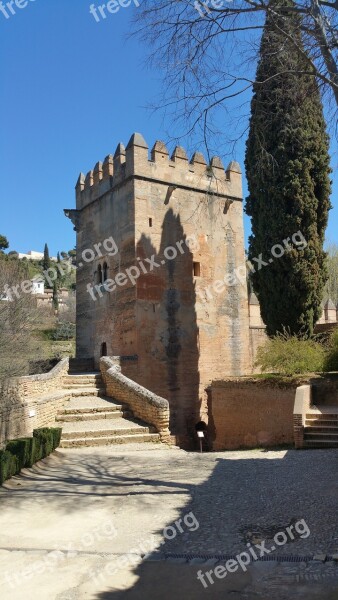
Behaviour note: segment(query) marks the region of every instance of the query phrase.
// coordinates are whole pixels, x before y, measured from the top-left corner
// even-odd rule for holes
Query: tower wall
[[[134,134],[126,149],[119,144],[114,158],[109,157],[85,177],[80,176],[77,186],[77,210],[73,216],[77,231],[78,265],[82,262],[83,251],[113,236],[119,251],[114,257],[107,253],[78,269],[77,290],[77,355],[82,358],[94,356],[98,362],[103,343],[107,343],[107,354],[125,357],[122,366],[123,372],[154,392],[169,399],[171,413],[171,430],[182,444],[187,444],[193,433],[195,423],[200,419],[207,420],[207,386],[214,380],[229,375],[241,375],[251,371],[248,303],[245,265],[241,174],[238,163],[231,163],[225,172],[220,159],[214,158],[208,166],[201,154],[196,153],[190,162],[182,148],[176,148],[171,158],[163,142],[157,142],[149,155],[146,143],[139,134]],[[133,284],[129,279],[113,291],[106,291],[94,302],[86,288],[89,282],[95,282],[99,266],[106,262],[108,267],[108,277],[114,279],[132,267],[140,272]]]

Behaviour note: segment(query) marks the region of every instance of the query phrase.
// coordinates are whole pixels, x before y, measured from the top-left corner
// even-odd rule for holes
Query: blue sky
[[[75,237],[71,223],[63,216],[63,208],[74,207],[74,187],[80,171],[87,172],[95,163],[114,151],[119,141],[127,143],[133,131],[140,131],[151,146],[157,138],[165,141],[170,122],[164,120],[161,113],[153,113],[147,108],[160,94],[160,73],[147,69],[144,65],[147,49],[135,39],[127,39],[133,8],[124,8],[97,23],[89,12],[90,0],[28,0],[28,5],[7,19],[0,12],[0,38],[1,62],[0,73],[2,104],[0,115],[2,134],[0,144],[1,176],[0,183],[1,212],[0,233],[7,236],[12,250],[23,252],[31,249],[42,250],[46,240],[53,255],[59,250],[68,250],[75,245]],[[338,179],[337,172],[338,160],[337,143],[332,145],[332,161],[335,183],[332,199],[333,204],[327,236],[329,240],[338,243]],[[239,143],[235,157],[243,166],[244,146]],[[250,222],[246,218],[245,226],[248,235]],[[177,138],[183,132],[176,131]]]

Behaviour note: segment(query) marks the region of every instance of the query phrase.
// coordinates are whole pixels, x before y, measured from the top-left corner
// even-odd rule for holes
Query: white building
[[[42,275],[37,275],[31,280],[32,286],[31,293],[34,294],[44,294],[44,289],[45,285],[44,280],[41,276]]]
[[[44,257],[44,253],[31,250],[27,252],[27,254],[22,253],[18,253],[18,258],[21,259],[25,258],[28,260],[42,260]],[[50,261],[57,262],[57,258],[55,257],[50,257]]]

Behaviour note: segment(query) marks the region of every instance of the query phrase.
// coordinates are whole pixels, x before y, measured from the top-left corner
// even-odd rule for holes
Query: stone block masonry
[[[67,391],[63,389],[63,377],[68,373],[69,359],[64,359],[47,374],[20,377],[7,381],[0,392],[0,447],[7,440],[30,435],[35,428],[54,425],[57,412],[63,407],[68,397]]]
[[[157,141],[150,152],[141,134],[133,134],[127,146],[119,143],[114,155],[109,155],[86,175],[80,174],[76,187],[76,210],[69,209],[65,211],[74,224],[77,234],[78,265],[86,248],[92,248],[112,236],[118,248],[116,256],[103,255],[77,269],[77,359],[94,358],[97,368],[101,355],[137,358],[133,361],[121,361],[121,373],[158,396],[168,399],[170,408],[170,431],[181,445],[187,447],[194,443],[196,422],[208,419],[206,388],[212,380],[252,373],[247,285],[241,281],[209,299],[204,292],[228,273],[245,267],[241,169],[238,163],[232,161],[225,170],[219,157],[213,157],[208,165],[201,153],[197,152],[189,159],[184,149],[177,146],[171,156],[163,142]],[[95,302],[88,292],[88,284],[99,285],[105,280],[115,280],[117,274],[146,263],[153,256],[160,267],[140,274],[134,285],[129,279],[112,291],[105,290]],[[175,248],[181,242],[185,250],[173,260],[166,260],[167,248]],[[192,236],[197,242],[193,248],[184,242]]]
[[[296,381],[289,384],[272,383],[264,380],[247,379],[237,380],[231,380],[214,382],[210,388],[209,407],[211,418],[209,427],[213,450],[228,450],[242,448],[266,447],[294,443],[294,408],[297,386]]]
[[[112,358],[102,358],[100,362],[101,373],[106,387],[106,394],[118,402],[128,406],[132,412],[134,416],[149,424],[153,425],[159,433],[162,442],[171,443],[175,441],[170,437],[169,424],[169,405],[168,401],[154,394],[136,383],[122,374],[118,357]]]

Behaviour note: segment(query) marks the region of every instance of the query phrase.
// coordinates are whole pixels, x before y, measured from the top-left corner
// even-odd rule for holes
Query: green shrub
[[[6,450],[0,450],[0,486],[8,479],[17,474],[20,470],[18,462],[18,458],[10,452]]]
[[[325,371],[338,371],[338,329],[335,329],[330,337],[328,344],[328,349],[324,364]]]
[[[17,457],[18,461],[19,471],[23,468],[27,467],[31,467],[33,463],[32,460],[32,452],[33,438],[20,438],[22,439],[13,440],[9,441],[6,445],[6,450]]]
[[[66,322],[60,322],[57,327],[55,331],[53,332],[51,336],[52,340],[57,341],[61,340],[63,341],[67,341],[75,339],[76,329],[76,327],[74,323]]]
[[[38,442],[40,447],[38,453],[40,457],[39,460],[48,456],[53,451],[53,447],[54,439],[53,434],[50,428],[41,428],[33,431],[33,436]]]
[[[22,468],[31,467],[37,462],[47,456],[60,445],[62,430],[61,428],[41,428],[33,431],[33,438],[22,438],[15,440],[10,440],[6,445],[6,449],[0,451],[0,485],[15,474],[19,473]]]
[[[285,331],[283,334],[279,334],[268,340],[264,346],[260,348],[257,353],[256,366],[260,366],[263,372],[269,371],[288,376],[299,374],[315,372],[322,372],[324,368],[325,356],[325,350],[322,344],[315,340],[300,336],[292,335]]]
[[[31,458],[32,466],[44,457],[44,447],[39,437],[35,437],[33,434],[32,451]]]
[[[62,428],[51,428],[50,431],[52,432],[53,440],[53,450],[55,450],[60,445],[62,432]]]

